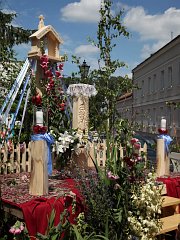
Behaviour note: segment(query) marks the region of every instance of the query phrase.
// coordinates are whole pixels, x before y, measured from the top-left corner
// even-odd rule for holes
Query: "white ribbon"
[[[22,70],[18,76],[17,81],[16,79],[15,89],[14,93],[13,93],[7,108],[3,116],[3,123],[5,122],[7,117],[8,117],[9,112],[12,106],[12,104],[13,104],[18,92],[23,81],[29,67],[29,59],[28,62],[26,61],[22,69]]]

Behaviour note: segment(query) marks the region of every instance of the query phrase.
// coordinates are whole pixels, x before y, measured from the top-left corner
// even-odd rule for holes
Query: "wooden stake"
[[[31,144],[31,173],[30,180],[29,193],[32,195],[44,195],[48,194],[48,180],[47,157],[47,145],[46,141],[42,140],[38,140],[40,141],[32,141]]]

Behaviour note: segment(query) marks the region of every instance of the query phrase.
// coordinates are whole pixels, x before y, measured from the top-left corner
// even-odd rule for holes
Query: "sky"
[[[37,29],[39,21],[38,17],[42,14],[45,18],[44,21],[45,25],[52,25],[64,42],[60,47],[60,55],[67,54],[69,60],[64,65],[64,76],[70,76],[74,72],[78,72],[78,67],[72,63],[71,55],[75,55],[81,58],[81,64],[85,59],[91,70],[98,67],[98,63],[99,53],[98,49],[88,42],[88,37],[96,41],[97,39],[96,35],[98,27],[100,2],[102,0],[50,0],[2,0],[3,4],[1,8],[5,11],[10,12],[17,12],[17,17],[13,23],[13,24],[28,29]],[[125,62],[126,66],[115,73],[121,76],[127,75],[131,77],[132,69],[136,67],[139,64],[174,38],[180,34],[180,0],[123,0],[125,1],[113,0],[113,13],[115,13],[123,9],[122,22],[129,33],[129,39],[122,36],[115,41],[117,45],[112,54],[112,58]],[[28,51],[30,50],[30,44],[23,44],[15,48],[18,58],[22,60],[26,59]]]

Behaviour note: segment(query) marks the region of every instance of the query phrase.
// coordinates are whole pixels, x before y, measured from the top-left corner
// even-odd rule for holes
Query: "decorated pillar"
[[[89,119],[89,99],[91,96],[95,96],[97,92],[94,86],[92,85],[84,84],[78,83],[80,84],[72,84],[68,87],[67,92],[67,94],[73,97],[73,117],[72,128],[77,130],[78,133],[83,136],[84,136],[86,140],[88,135]]]

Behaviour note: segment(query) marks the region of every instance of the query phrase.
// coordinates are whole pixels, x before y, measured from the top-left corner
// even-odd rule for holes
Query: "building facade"
[[[140,130],[147,132],[152,132],[157,133],[160,126],[161,118],[165,117],[167,121],[167,125],[168,133],[172,136],[180,136],[180,108],[176,108],[176,106],[180,101],[180,35],[179,35],[171,41],[148,58],[132,70],[133,76],[133,83],[138,86],[138,89],[134,89],[131,96],[126,103],[124,99],[120,99],[117,106],[123,117],[128,117],[128,119],[138,124]],[[124,116],[125,109],[129,109],[129,114],[125,113],[126,116]]]

